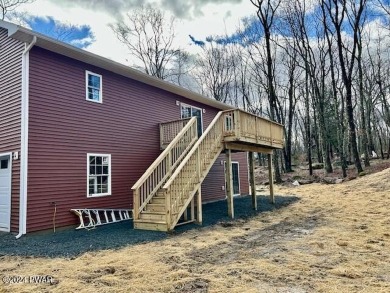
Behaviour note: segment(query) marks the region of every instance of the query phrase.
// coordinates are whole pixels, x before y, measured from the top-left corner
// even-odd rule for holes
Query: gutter
[[[19,213],[19,233],[16,237],[18,240],[22,235],[26,234],[27,208],[27,200],[28,156],[28,142],[29,120],[29,52],[37,41],[37,37],[35,35],[33,39],[28,46],[26,42],[26,47],[22,54],[22,87],[21,110],[21,147],[20,180],[20,190]]]

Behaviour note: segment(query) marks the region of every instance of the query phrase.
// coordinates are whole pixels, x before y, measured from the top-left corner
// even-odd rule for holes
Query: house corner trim
[[[19,213],[19,233],[16,237],[17,239],[26,233],[27,211],[27,189],[28,167],[28,143],[29,121],[29,53],[32,48],[35,44],[37,40],[36,36],[35,36],[30,44],[26,43],[25,45],[25,49],[22,54],[22,86],[21,109],[21,147],[20,176],[20,190]]]

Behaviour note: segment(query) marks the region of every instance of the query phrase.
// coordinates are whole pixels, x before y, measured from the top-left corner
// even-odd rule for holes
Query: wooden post
[[[167,229],[170,230],[171,222],[171,190],[169,187],[169,190],[165,192],[165,205],[166,217]]]
[[[197,192],[197,224],[201,225],[203,220],[202,219],[202,201],[201,192],[201,188],[200,186]]]
[[[233,113],[233,127],[235,138],[239,140],[241,135],[240,123],[240,119],[239,115],[240,115],[238,110],[234,110]]]
[[[172,172],[172,150],[170,150],[167,155],[167,157],[166,161],[168,165],[167,167],[166,165],[167,169],[167,174],[168,172],[171,176]]]
[[[140,191],[138,187],[137,189],[133,191],[133,219],[135,220],[139,218],[140,199]]]
[[[249,152],[249,169],[250,175],[249,173],[250,184],[252,199],[252,206],[254,210],[257,210],[257,203],[256,188],[255,183],[254,164],[254,154],[253,152]]]
[[[274,203],[274,192],[273,185],[274,181],[273,176],[272,158],[272,154],[268,154],[268,162],[269,178],[270,196],[270,201],[273,205]]]
[[[191,201],[190,213],[191,215],[191,221],[194,221],[195,219],[195,201],[194,197]]]
[[[234,218],[234,214],[233,195],[233,186],[232,167],[232,163],[231,150],[227,148],[226,153],[226,169],[227,193],[227,197],[228,213],[229,217]]]
[[[160,147],[162,150],[163,146],[163,138],[164,134],[162,125],[160,122],[159,126],[160,134]]]

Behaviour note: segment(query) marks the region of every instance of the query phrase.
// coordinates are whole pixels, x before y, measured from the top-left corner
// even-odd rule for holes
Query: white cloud
[[[108,25],[117,21],[112,10],[106,10],[102,9],[104,1],[75,1],[69,2],[65,1],[39,0],[19,8],[30,15],[43,17],[50,16],[59,21],[65,23],[69,23],[80,26],[83,25],[90,25],[96,41],[85,49],[92,52],[125,64],[132,65],[133,61],[127,53],[126,47],[119,42]],[[177,19],[176,34],[176,45],[191,52],[196,52],[197,48],[192,45],[188,35],[190,34],[199,39],[204,39],[210,35],[232,34],[240,24],[240,19],[256,12],[255,8],[249,1],[233,0],[220,0],[214,1],[202,0],[199,5],[190,5],[192,10],[196,9],[201,10],[197,17]],[[159,0],[160,6],[165,4],[165,9],[168,14],[172,11],[173,7],[183,3],[180,1],[170,1]],[[134,0],[129,2],[134,8],[143,1]],[[124,2],[121,0],[114,0],[115,3]],[[96,3],[96,8],[97,9],[91,4]],[[169,1],[170,7],[166,5]]]

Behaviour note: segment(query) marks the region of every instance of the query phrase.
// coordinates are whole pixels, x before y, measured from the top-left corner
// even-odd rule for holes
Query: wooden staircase
[[[224,149],[228,147],[227,143],[247,143],[244,139],[248,139],[248,143],[262,145],[271,148],[280,148],[283,144],[283,130],[281,125],[239,110],[229,110],[218,113],[199,139],[197,133],[196,120],[195,116],[188,121],[179,132],[175,130],[176,135],[168,145],[164,145],[165,149],[132,188],[134,201],[133,212],[134,228],[139,229],[166,231],[173,230],[179,223],[182,218],[186,222],[195,222],[202,223],[201,185],[215,161]],[[271,136],[273,131],[277,133],[276,139]],[[191,215],[189,221],[187,213],[189,208]],[[273,130],[274,125],[278,126]]]
[[[185,121],[185,125],[182,120],[174,122],[174,130],[169,132],[169,138],[165,137],[161,141],[161,147],[165,149],[134,185],[132,188],[133,192],[133,214],[134,228],[138,229],[157,230],[167,231],[166,218],[166,205],[165,194],[161,187],[165,184],[194,144],[198,140],[197,127],[197,122],[195,117]],[[172,137],[169,145],[165,142]]]
[[[139,219],[134,221],[134,228],[138,229],[151,230],[163,231],[167,231],[166,219],[165,196],[163,191],[159,190],[146,206],[144,210],[139,214]]]

